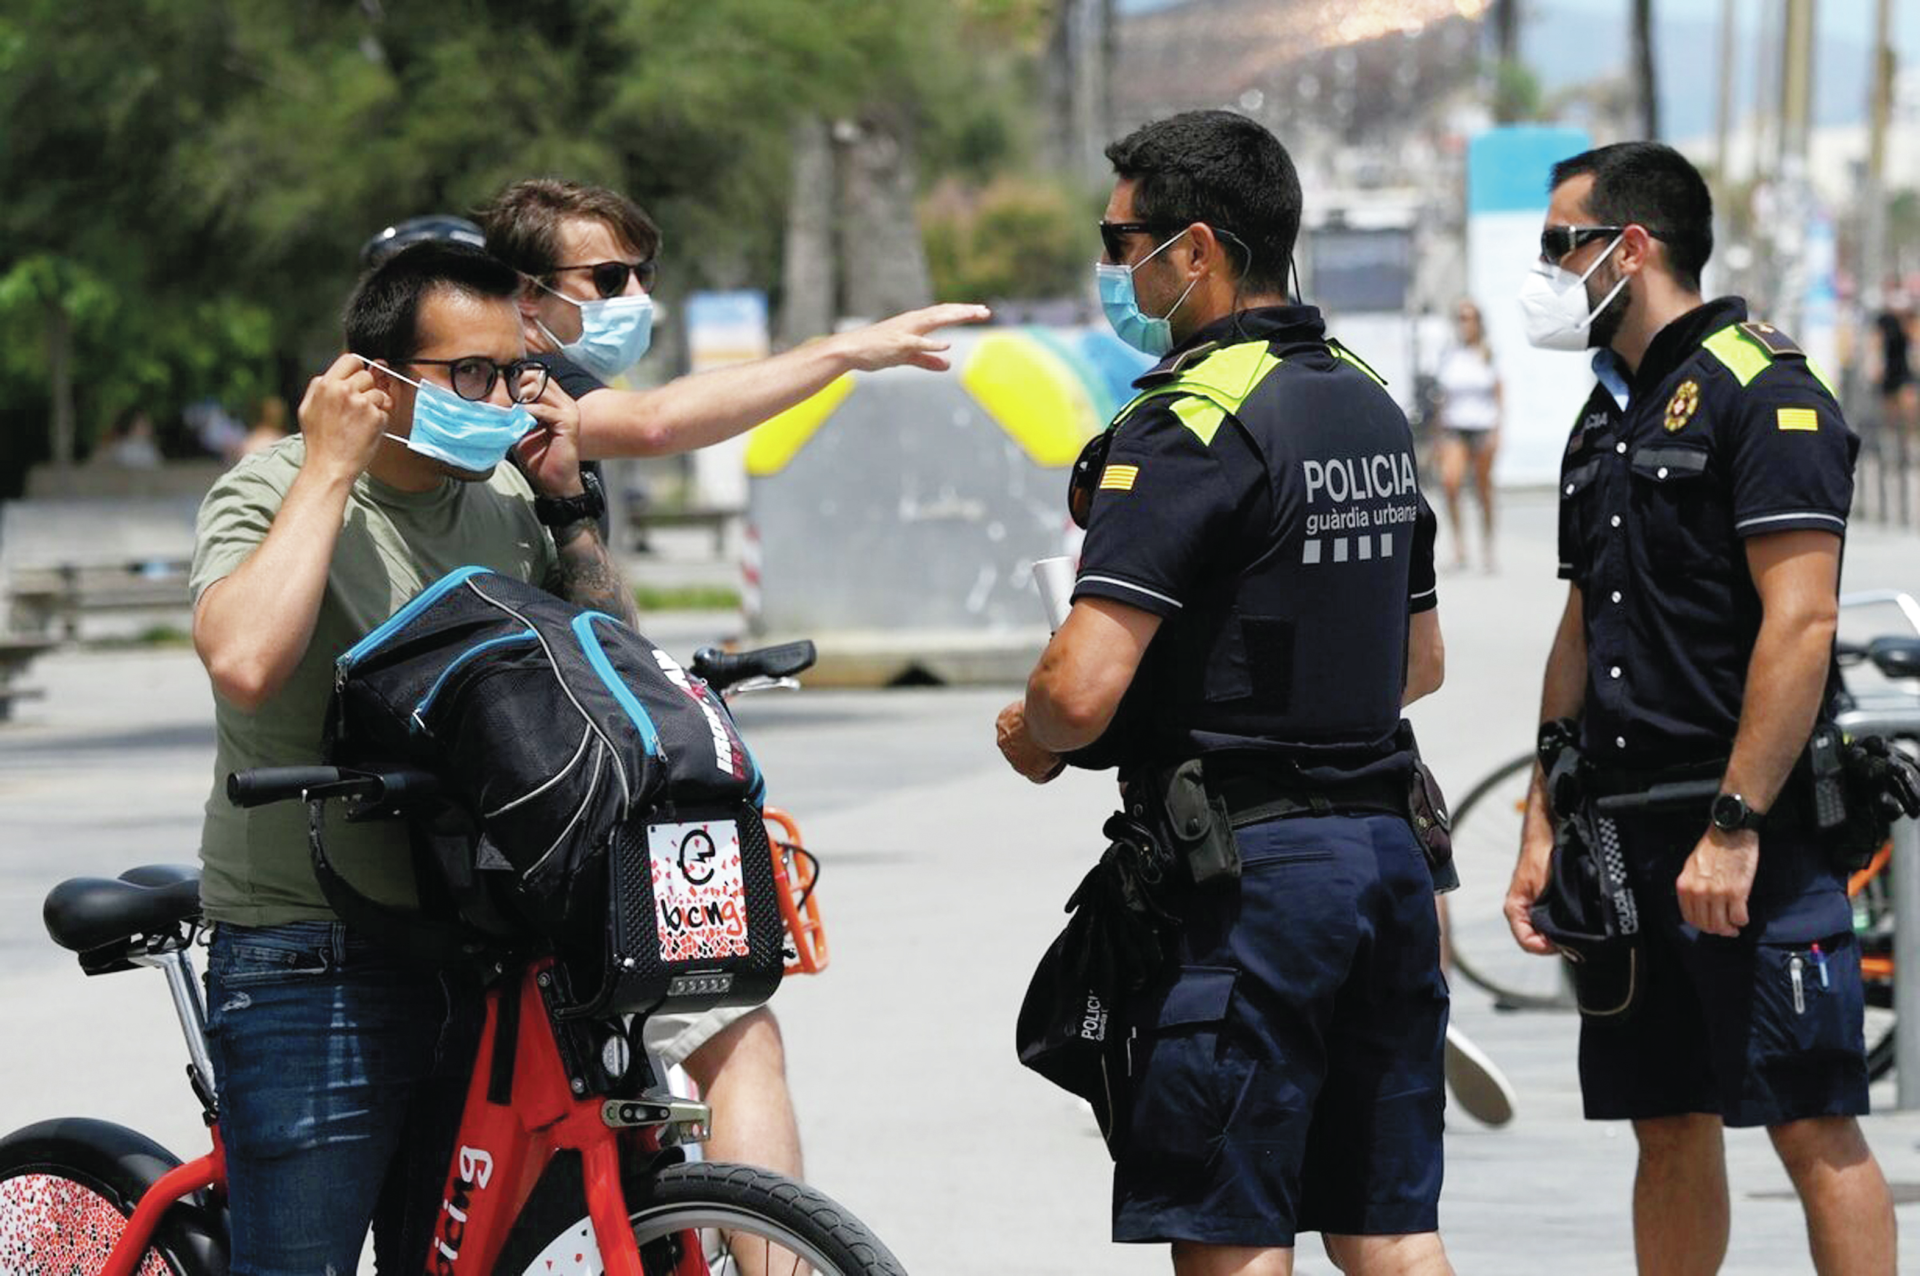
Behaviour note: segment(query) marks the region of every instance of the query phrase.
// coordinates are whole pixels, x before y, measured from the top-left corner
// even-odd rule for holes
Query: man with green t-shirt
[[[370,1222],[383,1271],[424,1254],[479,1022],[479,989],[469,976],[409,961],[349,933],[326,904],[309,864],[303,812],[288,805],[240,811],[227,804],[218,778],[240,768],[318,763],[334,658],[436,577],[474,563],[631,620],[633,607],[596,529],[597,492],[582,486],[578,460],[579,410],[541,366],[527,361],[514,302],[519,276],[470,245],[424,242],[395,255],[361,280],[345,310],[347,352],[310,384],[299,410],[301,433],[241,462],[214,486],[200,512],[193,571],[194,641],[216,690],[216,783],[203,832],[203,907],[215,926],[207,974],[209,1025],[228,1171],[232,1269],[259,1274],[355,1270]],[[403,906],[415,898],[407,836],[399,824],[362,823],[330,830],[328,847],[344,877],[375,900]]]

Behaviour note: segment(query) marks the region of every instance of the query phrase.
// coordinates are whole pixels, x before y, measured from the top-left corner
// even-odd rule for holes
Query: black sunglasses
[[[546,387],[550,369],[536,361],[525,359],[499,364],[484,356],[465,356],[454,359],[410,359],[411,364],[445,366],[449,368],[449,378],[456,395],[468,401],[483,401],[491,394],[498,378],[506,376],[509,396],[514,403],[527,403],[538,399]],[[526,379],[527,373],[536,374],[532,381]]]
[[[1152,234],[1177,228],[1174,224],[1165,222],[1111,222],[1103,220],[1098,223],[1102,244],[1108,262],[1119,263],[1124,260],[1127,236],[1137,234]]]
[[[1076,526],[1084,530],[1088,527],[1092,503],[1104,470],[1114,431],[1109,427],[1089,439],[1073,466],[1069,479],[1068,508],[1070,517]]]
[[[1542,230],[1540,241],[1541,260],[1555,265],[1584,244],[1620,234],[1625,227],[1611,226],[1549,225]]]
[[[553,267],[553,273],[587,271],[601,299],[610,299],[624,292],[629,275],[636,277],[643,291],[651,293],[657,276],[657,262],[651,258],[639,262],[611,261]]]

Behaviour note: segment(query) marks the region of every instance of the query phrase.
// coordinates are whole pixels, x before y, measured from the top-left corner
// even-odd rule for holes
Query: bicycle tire
[[[1896,1035],[1894,1026],[1889,1024],[1867,1048],[1866,1057],[1867,1070],[1870,1081],[1878,1081],[1891,1072],[1897,1059],[1896,1050]]]
[[[92,1276],[101,1268],[142,1195],[180,1162],[160,1145],[127,1128],[86,1118],[40,1122],[0,1139],[0,1270],[11,1276]],[[151,1245],[136,1270],[137,1276],[225,1276],[228,1268],[225,1219],[197,1193],[177,1203],[162,1216]]]
[[[1447,905],[1449,946],[1453,970],[1493,997],[1497,1009],[1573,1009],[1563,961],[1524,952],[1513,939],[1502,908],[1520,841],[1523,802],[1535,757],[1530,753],[1513,758],[1482,778],[1452,809],[1451,835],[1461,886],[1443,898]]]
[[[744,1270],[809,1271],[829,1276],[905,1276],[899,1262],[859,1220],[819,1190],[758,1167],[705,1161],[676,1164],[632,1181],[627,1188],[631,1224],[640,1243],[646,1273],[679,1272],[683,1240],[690,1232],[699,1234],[710,1272],[731,1276]],[[603,1269],[591,1225],[581,1218],[556,1233],[529,1258],[504,1258],[497,1270],[529,1276],[601,1276]],[[733,1253],[741,1236],[754,1236],[790,1259],[744,1269]]]

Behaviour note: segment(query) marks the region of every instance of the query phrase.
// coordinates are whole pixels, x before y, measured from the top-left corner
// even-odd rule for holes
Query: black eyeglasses
[[[1069,478],[1068,511],[1073,523],[1082,529],[1087,528],[1094,496],[1105,468],[1106,460],[1112,441],[1113,430],[1109,428],[1089,439],[1075,462]]]
[[[546,387],[549,377],[549,368],[528,358],[500,364],[484,356],[465,356],[454,359],[433,359],[417,358],[407,361],[413,364],[449,367],[449,379],[456,395],[468,401],[483,401],[491,394],[498,378],[506,376],[509,398],[516,403],[527,403],[538,399]],[[528,372],[535,374],[532,380],[527,379]]]
[[[1584,244],[1620,234],[1625,227],[1611,226],[1549,225],[1542,230],[1540,241],[1541,260],[1555,265]]]
[[[1174,228],[1172,224],[1163,222],[1110,222],[1103,220],[1098,223],[1102,244],[1108,262],[1119,263],[1124,262],[1126,237],[1135,234],[1154,234]]]
[[[553,267],[553,273],[580,271],[590,272],[590,278],[601,299],[608,299],[618,296],[624,292],[629,274],[638,279],[641,290],[651,293],[656,279],[658,263],[650,258],[639,262],[611,261]]]

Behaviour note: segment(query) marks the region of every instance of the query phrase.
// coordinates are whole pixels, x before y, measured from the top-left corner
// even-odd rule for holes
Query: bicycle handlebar
[[[719,692],[754,677],[775,678],[792,677],[812,666],[817,658],[816,646],[810,639],[730,654],[710,645],[697,650],[691,662],[691,672]]]
[[[361,798],[376,803],[393,803],[432,795],[438,791],[439,782],[433,775],[417,770],[363,771],[327,766],[260,767],[234,772],[227,777],[226,794],[233,806],[249,808],[292,799]]]

